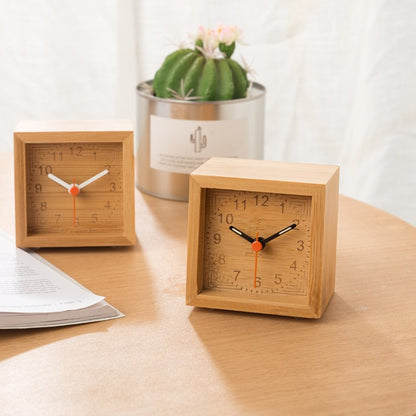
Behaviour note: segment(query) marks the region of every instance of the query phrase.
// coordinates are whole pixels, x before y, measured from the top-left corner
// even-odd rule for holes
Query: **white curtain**
[[[0,78],[0,108],[2,116],[0,143],[3,150],[10,150],[12,132],[17,120],[28,118],[82,118],[135,117],[135,86],[140,81],[151,79],[167,54],[201,25],[215,27],[219,22],[238,25],[243,29],[245,44],[237,47],[236,60],[242,56],[256,72],[256,80],[267,88],[264,155],[266,159],[337,164],[341,166],[341,192],[385,210],[416,225],[416,65],[416,2],[412,0],[389,1],[375,0],[230,0],[226,1],[212,0],[45,0],[0,0]]]

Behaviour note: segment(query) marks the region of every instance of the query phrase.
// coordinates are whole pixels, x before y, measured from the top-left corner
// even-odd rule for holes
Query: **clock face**
[[[220,292],[228,292],[234,296],[274,299],[278,300],[286,296],[305,298],[308,294],[311,253],[311,196],[216,189],[207,189],[205,207],[203,283],[204,289]]]
[[[79,235],[115,232],[121,232],[123,228],[123,163],[122,142],[101,143],[97,142],[78,142],[74,143],[26,143],[26,181],[27,231],[28,235],[59,234]]]

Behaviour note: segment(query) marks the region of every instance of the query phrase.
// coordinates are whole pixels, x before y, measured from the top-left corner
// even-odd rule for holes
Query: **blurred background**
[[[255,72],[255,80],[267,88],[264,157],[271,160],[337,164],[341,166],[340,192],[373,205],[416,225],[416,5],[413,0],[390,1],[374,0],[238,0],[193,0],[0,0],[0,152],[11,152],[13,148],[13,130],[20,119],[67,119],[136,118],[136,85],[141,81],[151,79],[166,55],[197,30],[199,25],[214,27],[219,23],[239,26],[244,32],[244,44],[237,46],[235,60],[246,62]]]

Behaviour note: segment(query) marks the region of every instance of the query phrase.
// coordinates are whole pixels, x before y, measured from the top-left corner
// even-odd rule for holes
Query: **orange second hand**
[[[76,227],[76,215],[75,202],[75,198],[76,196],[74,192],[73,197],[73,227]],[[73,186],[75,186],[75,178],[73,181]]]
[[[75,195],[73,195],[73,227],[77,226],[76,225],[76,221],[75,217],[76,219],[75,208]]]
[[[257,270],[257,256],[258,252],[256,249],[255,254],[255,259],[254,276],[254,290],[256,287]],[[256,240],[254,241],[258,241],[258,231],[256,234]]]

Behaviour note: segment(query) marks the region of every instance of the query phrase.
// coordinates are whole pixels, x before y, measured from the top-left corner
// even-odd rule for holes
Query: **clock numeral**
[[[52,169],[53,170],[51,165],[41,165],[37,167],[39,168],[40,175],[49,175],[47,174],[52,173]]]
[[[299,240],[297,241],[298,245],[297,250],[300,252],[304,250],[305,246],[304,248],[304,242],[303,240]]]
[[[219,255],[218,259],[218,263],[221,265],[224,265],[225,263],[225,255]]]
[[[232,224],[233,222],[233,216],[232,214],[228,214],[224,215],[222,213],[218,215],[220,219],[220,223],[223,223],[225,221],[226,224]]]
[[[236,210],[240,209],[238,208],[241,207],[242,207],[242,210],[246,210],[246,200],[239,201],[237,198],[235,201],[234,200]]]
[[[91,222],[93,223],[97,223],[98,221],[98,215],[94,213],[91,215]]]
[[[256,195],[253,197],[255,200],[255,204],[256,206],[259,205],[267,207],[268,205],[269,197],[268,195],[264,195],[258,196],[260,195]]]
[[[297,269],[297,264],[295,260],[290,266],[290,268],[292,268],[295,272]]]
[[[258,288],[256,287],[261,287],[261,277],[258,277],[257,275],[255,282],[255,287]]]
[[[52,152],[53,158],[54,161],[58,161],[56,160],[62,161],[63,159],[63,152]]]
[[[234,270],[235,275],[234,279],[236,282],[239,276],[241,271],[239,270]]]
[[[278,273],[276,273],[274,279],[275,286],[276,285],[280,285],[282,281],[281,275]]]
[[[55,214],[56,219],[55,223],[58,224],[60,222],[61,214]]]
[[[79,157],[82,156],[82,152],[83,150],[82,146],[71,146],[70,148],[71,156],[75,156],[74,155]]]
[[[113,182],[110,183],[110,189],[109,187],[110,192],[115,192],[116,190],[116,184]]]
[[[214,243],[216,244],[220,244],[221,240],[221,235],[220,233],[216,233],[213,235]]]
[[[281,212],[283,215],[284,211],[284,205],[286,204],[282,203],[279,205],[281,208]]]
[[[40,205],[40,209],[43,211],[47,210],[47,203],[45,202],[41,202]]]
[[[39,184],[35,184],[34,188],[36,193],[38,193],[42,191],[42,185],[38,183]]]

